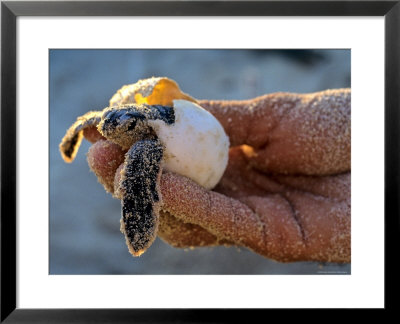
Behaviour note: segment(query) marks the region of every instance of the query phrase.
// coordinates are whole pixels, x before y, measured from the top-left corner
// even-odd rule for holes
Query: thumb
[[[206,229],[220,239],[224,239],[246,247],[262,255],[281,261],[294,261],[298,259],[304,259],[304,245],[300,228],[290,215],[290,205],[286,209],[282,197],[272,195],[269,199],[264,199],[263,212],[268,215],[268,220],[262,218],[245,204],[237,200],[215,192],[206,190],[189,179],[172,173],[165,173],[161,179],[161,189],[163,197],[163,208],[180,220],[198,225]]]
[[[206,190],[189,179],[172,173],[164,173],[161,179],[161,188],[163,199],[163,209],[167,211],[182,221],[198,225],[206,229],[218,238],[230,241],[237,245],[241,245],[267,257],[283,262],[300,261],[309,261],[350,262],[350,232],[349,219],[346,212],[339,213],[346,206],[333,206],[330,201],[325,202],[294,194],[289,200],[280,194],[271,194],[261,197],[252,196],[244,198],[240,201],[215,192]]]

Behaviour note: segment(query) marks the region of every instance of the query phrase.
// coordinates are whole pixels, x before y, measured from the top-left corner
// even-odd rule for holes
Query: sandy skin
[[[351,258],[350,241],[351,224],[350,187],[351,117],[350,110],[351,94],[350,89],[338,89],[309,94],[276,93],[246,101],[199,101],[200,105],[212,113],[221,123],[231,142],[228,167],[219,184],[212,191],[204,189],[189,179],[167,171],[161,175],[160,186],[162,200],[158,235],[173,246],[179,247],[220,245],[224,244],[244,246],[262,255],[282,262],[301,261],[350,262]],[[95,130],[88,130],[83,133],[94,143],[88,154],[89,165],[106,189],[118,197],[118,189],[113,186],[119,183],[118,162],[123,152],[116,147],[110,148],[110,143],[95,134]]]

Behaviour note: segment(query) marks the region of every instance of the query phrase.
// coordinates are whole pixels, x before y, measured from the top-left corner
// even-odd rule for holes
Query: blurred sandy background
[[[123,234],[119,232],[120,202],[107,194],[87,165],[86,158],[89,143],[84,141],[73,164],[64,163],[58,151],[58,145],[66,130],[79,116],[90,110],[100,110],[107,106],[109,98],[123,85],[133,83],[139,79],[155,76],[166,76],[178,82],[183,91],[198,99],[246,99],[273,92],[282,91],[305,93],[332,88],[350,87],[350,50],[50,50],[50,270],[50,274],[327,274],[350,273],[350,265],[309,262],[282,264],[258,255],[244,248],[226,247],[201,248],[192,250],[174,249],[159,239],[139,258],[133,258],[128,251]]]

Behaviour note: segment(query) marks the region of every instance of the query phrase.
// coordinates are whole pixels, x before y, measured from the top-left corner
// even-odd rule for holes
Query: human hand
[[[337,262],[350,262],[350,89],[339,89],[304,95],[281,93],[272,94],[246,101],[199,101],[200,105],[212,113],[221,123],[230,139],[231,144],[228,166],[219,184],[210,192],[187,178],[171,173],[163,173],[160,183],[162,202],[158,235],[174,247],[205,246],[225,244],[244,246],[262,255],[283,262],[306,260]],[[106,189],[118,197],[118,167],[124,160],[124,152],[117,145],[103,139],[94,127],[84,130],[84,136],[94,144],[89,150],[88,163]]]

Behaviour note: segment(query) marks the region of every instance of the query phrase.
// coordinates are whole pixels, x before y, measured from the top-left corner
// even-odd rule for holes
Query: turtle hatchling
[[[75,157],[83,136],[84,129],[95,126],[104,137],[126,150],[120,183],[120,194],[122,210],[121,229],[125,236],[126,242],[132,255],[139,256],[148,249],[157,236],[159,212],[162,198],[159,186],[162,171],[167,170],[188,177],[200,185],[211,190],[220,180],[228,163],[229,140],[221,125],[214,116],[194,102],[188,100],[176,99],[171,101],[171,105],[160,105],[141,103],[118,104],[108,107],[101,111],[91,111],[80,117],[69,129],[60,144],[60,151],[63,158],[66,162],[72,162]]]

